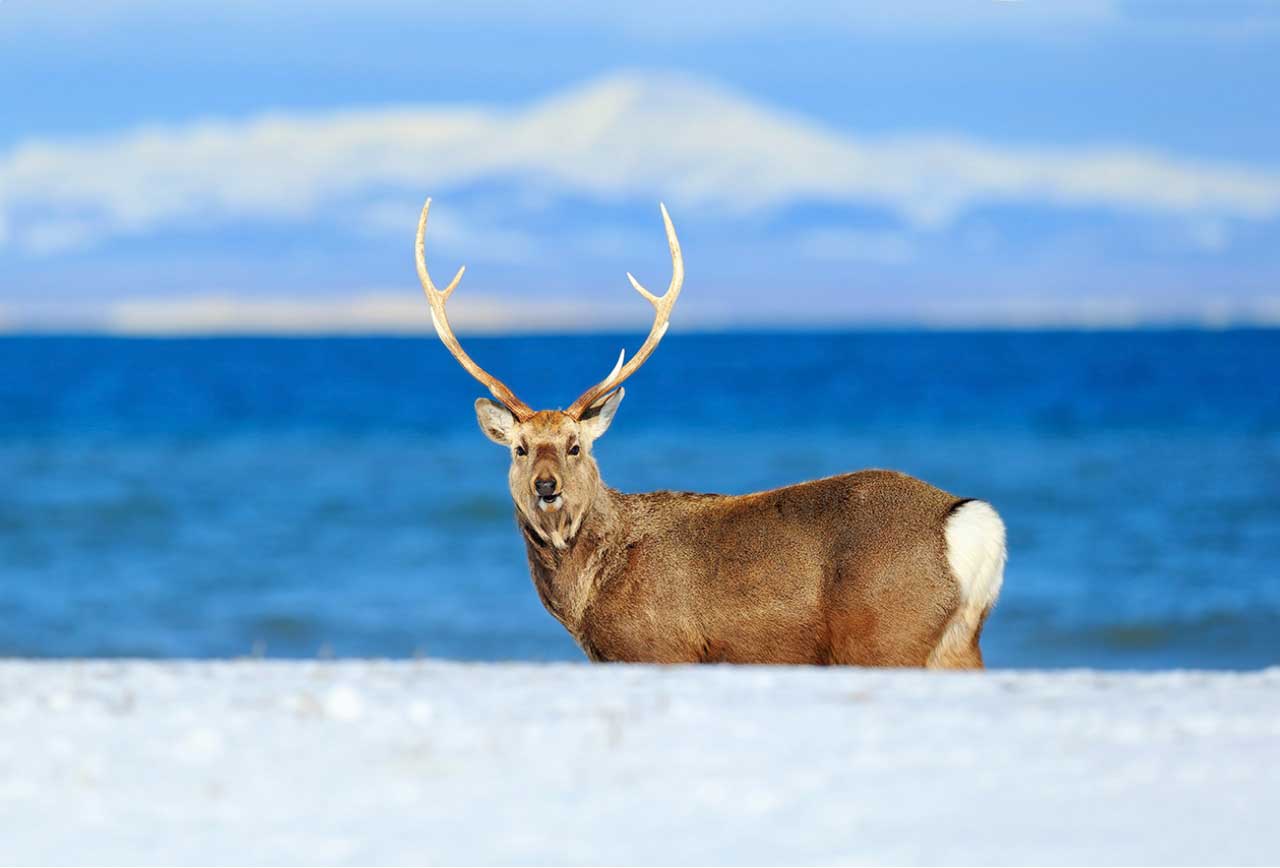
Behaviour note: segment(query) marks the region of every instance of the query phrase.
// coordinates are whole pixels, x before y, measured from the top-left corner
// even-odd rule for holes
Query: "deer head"
[[[445,305],[460,281],[466,267],[460,268],[451,282],[442,290],[437,290],[427,270],[424,248],[427,223],[431,202],[428,198],[421,213],[416,238],[417,271],[429,304],[436,334],[461,365],[486,388],[497,401],[481,398],[474,403],[478,421],[485,436],[510,450],[509,489],[515,505],[529,526],[546,542],[563,549],[577,533],[600,488],[600,473],[591,452],[594,442],[606,432],[624,395],[622,383],[644,364],[664,336],[683,281],[683,263],[678,240],[665,206],[660,206],[673,264],[672,277],[667,292],[659,297],[648,292],[629,272],[627,276],[634,289],[654,306],[655,316],[651,331],[637,353],[626,364],[624,349],[610,374],[582,394],[565,410],[534,411],[501,382],[478,366],[461,347],[448,322]]]

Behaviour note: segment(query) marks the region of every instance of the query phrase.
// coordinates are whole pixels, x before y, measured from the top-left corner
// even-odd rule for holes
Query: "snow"
[[[1105,674],[1092,671],[953,673],[840,669],[478,664],[432,662],[9,662],[0,662],[0,855],[5,863],[922,863],[1275,863],[1280,855],[1280,668],[1254,673]]]

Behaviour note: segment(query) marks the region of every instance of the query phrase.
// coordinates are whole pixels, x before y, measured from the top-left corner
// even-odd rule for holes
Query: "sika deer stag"
[[[451,330],[444,308],[464,269],[441,291],[432,283],[424,259],[424,240],[431,199],[421,212],[416,241],[417,266],[437,335],[464,368],[498,400],[478,399],[474,405],[482,432],[512,453],[508,479],[535,586],[547,610],[570,632],[590,660],[665,663],[719,662],[982,668],[979,634],[1000,590],[1006,556],[1004,524],[986,502],[956,497],[902,473],[867,470],[740,497],[667,491],[624,495],[603,483],[591,449],[608,428],[624,396],[623,383],[648,359],[662,338],[682,287],[683,265],[679,243],[665,207],[661,208],[674,269],[667,293],[653,296],[628,273],[629,282],[656,309],[653,327],[638,353],[582,394],[568,409],[535,411],[468,357]]]

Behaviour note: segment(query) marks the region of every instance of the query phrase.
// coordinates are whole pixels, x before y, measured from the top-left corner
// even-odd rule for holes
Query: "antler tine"
[[[415,249],[418,275],[430,306],[433,325],[439,339],[468,373],[488,388],[489,392],[513,413],[522,422],[533,416],[535,412],[517,397],[507,386],[477,365],[462,348],[450,326],[444,305],[459,283],[465,271],[465,266],[459,268],[453,280],[442,290],[437,289],[428,272],[425,260],[425,233],[432,199],[428,197],[421,213],[417,230]]]
[[[649,334],[639,351],[623,366],[624,350],[613,370],[607,377],[581,395],[565,413],[579,419],[585,411],[612,393],[646,361],[666,333],[671,312],[680,294],[684,276],[683,260],[678,239],[665,205],[660,203],[661,210],[672,261],[672,278],[667,290],[660,298],[647,291],[628,271],[627,277],[634,289],[654,306],[655,318]]]

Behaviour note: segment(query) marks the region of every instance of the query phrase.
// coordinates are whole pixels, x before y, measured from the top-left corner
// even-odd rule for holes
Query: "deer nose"
[[[540,477],[535,480],[534,485],[535,490],[538,496],[543,497],[550,497],[556,493],[558,486],[557,482],[554,478]]]

